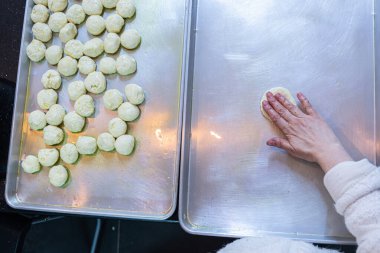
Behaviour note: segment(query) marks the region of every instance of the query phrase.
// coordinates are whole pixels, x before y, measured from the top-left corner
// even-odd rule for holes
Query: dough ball
[[[102,33],[105,29],[105,23],[104,18],[98,15],[93,15],[88,18],[86,22],[86,27],[88,32],[93,35],[98,35]]]
[[[59,157],[59,153],[57,149],[40,149],[38,153],[38,160],[41,165],[47,167],[52,166],[58,161]]]
[[[46,145],[56,145],[62,142],[64,138],[64,134],[63,130],[55,126],[53,126],[47,125],[43,130],[43,138]]]
[[[33,39],[31,43],[27,46],[27,55],[31,61],[36,62],[38,62],[44,59],[45,55],[46,48],[44,44],[41,41]]]
[[[64,10],[67,6],[68,2],[67,0],[48,0],[48,8],[53,12],[60,12]]]
[[[48,25],[44,23],[37,23],[33,25],[32,30],[35,39],[39,40],[43,42],[48,42],[52,37],[52,32]]]
[[[106,79],[104,75],[100,72],[91,72],[86,78],[84,82],[84,84],[87,90],[88,91],[95,94],[99,94],[103,92],[106,88]]]
[[[66,16],[69,22],[79,25],[80,24],[85,20],[86,15],[81,5],[77,4],[73,4],[66,12]]]
[[[128,102],[124,102],[118,109],[118,117],[125,121],[132,121],[136,120],[139,116],[140,115],[140,111],[138,107]]]
[[[111,89],[106,91],[103,97],[103,101],[105,108],[109,109],[110,110],[115,110],[123,103],[123,99],[122,95],[118,90],[114,89]]]
[[[49,16],[49,11],[45,6],[41,4],[38,4],[33,7],[31,15],[31,18],[34,23],[44,23],[48,20]]]
[[[92,97],[88,95],[83,95],[77,99],[74,105],[74,108],[77,114],[78,113],[80,116],[85,117],[90,117],[95,111],[95,106],[94,101]]]
[[[66,163],[70,164],[74,164],[78,159],[79,158],[79,154],[75,145],[70,143],[63,145],[61,149],[60,150],[60,156],[62,160]]]
[[[65,45],[64,51],[66,55],[67,55],[75,59],[78,59],[82,57],[83,55],[84,45],[78,40],[69,40]]]
[[[265,111],[262,105],[263,101],[266,100],[267,100],[266,93],[270,92],[274,94],[275,95],[279,93],[289,100],[292,104],[296,105],[297,104],[295,100],[288,89],[281,87],[275,87],[265,92],[260,102],[260,106],[263,116],[269,120],[271,120],[269,116]]]
[[[135,144],[135,140],[133,136],[129,135],[123,135],[119,137],[118,137],[115,142],[115,147],[117,152],[122,155],[130,155],[133,151]]]
[[[116,8],[117,13],[124,18],[131,18],[135,14],[136,10],[134,3],[132,0],[122,0],[118,1]]]
[[[49,19],[48,24],[50,28],[53,32],[58,32],[66,25],[67,21],[66,15],[65,14],[61,12],[57,12],[52,14]]]
[[[81,81],[73,81],[75,82],[71,82],[68,86],[68,93],[70,100],[75,101],[81,96],[85,94],[86,94],[86,89],[84,83]]]
[[[116,73],[116,62],[113,58],[109,57],[105,57],[101,59],[99,63],[99,69],[102,73],[107,74],[112,74]]]
[[[97,149],[97,143],[95,138],[88,136],[81,136],[77,139],[76,146],[79,153],[79,154],[86,155],[91,155],[95,153]]]
[[[85,124],[85,119],[79,115],[75,112],[69,112],[64,118],[64,124],[65,128],[69,130],[70,132],[75,133],[81,132]]]
[[[79,59],[78,68],[80,73],[87,75],[95,71],[96,69],[96,65],[95,61],[91,59],[91,58],[87,56],[84,56]]]
[[[108,126],[108,130],[111,134],[113,136],[116,138],[125,134],[126,134],[127,130],[128,127],[126,122],[119,118],[114,118],[109,122]]]
[[[77,71],[77,60],[76,60],[69,56],[66,56],[60,60],[57,68],[59,72],[60,73],[64,76],[70,76],[74,75]]]
[[[108,16],[105,23],[106,28],[108,32],[113,33],[119,33],[123,27],[124,25],[124,20],[120,15],[116,14],[111,14],[113,15]]]
[[[63,121],[64,117],[66,113],[65,109],[60,105],[58,104],[54,104],[56,105],[52,105],[49,110],[46,114],[46,120],[49,125],[56,126],[60,125]]]
[[[33,0],[33,1],[36,5],[40,4],[46,6],[48,6],[48,0]]]
[[[69,173],[67,169],[63,166],[62,165],[58,165],[53,167],[49,170],[49,175],[48,175],[50,183],[54,186],[57,187],[64,187],[65,185],[69,180]]]
[[[126,84],[125,91],[126,97],[129,102],[135,105],[138,105],[142,103],[145,99],[145,95],[143,90],[139,85],[135,84],[128,84],[127,86]]]
[[[37,102],[41,109],[49,109],[52,105],[56,104],[58,97],[57,92],[52,89],[43,89],[45,90],[41,90],[37,95]]]
[[[51,70],[47,70],[43,75],[41,79],[41,83],[43,84],[44,88],[49,89],[59,89],[61,85],[62,80],[60,75],[57,71],[50,69]]]
[[[71,23],[67,23],[60,31],[59,33],[59,37],[62,42],[65,43],[75,38],[77,34],[77,29],[75,25]]]
[[[105,8],[110,8],[108,9],[115,8],[118,1],[119,0],[101,0],[102,3]]]
[[[120,43],[120,38],[117,34],[113,33],[108,33],[105,38],[104,41],[104,51],[109,54],[113,54],[118,51],[121,41]]]
[[[24,160],[21,165],[24,171],[24,172],[32,174],[40,171],[41,167],[37,157],[32,155],[28,155]]]
[[[34,130],[40,130],[44,128],[46,126],[47,122],[46,123],[45,113],[39,110],[34,110],[36,111],[31,112],[29,116],[28,121],[30,128]]]
[[[129,75],[135,73],[137,69],[137,65],[135,60],[134,58],[127,55],[122,55],[118,57],[116,63],[117,72],[121,75]]]
[[[109,151],[107,152],[114,150],[115,146],[114,147],[115,141],[115,139],[111,134],[107,133],[103,133],[99,135],[97,139],[97,144],[100,150],[105,151]]]
[[[98,15],[102,14],[103,10],[103,6],[100,0],[84,0],[82,1],[82,5],[84,12],[88,15]]]
[[[59,60],[61,60],[61,59],[63,55],[63,51],[61,47],[56,45],[53,45],[48,48],[45,53],[45,57],[49,64],[54,65],[58,64]]]
[[[141,38],[137,31],[134,29],[126,29],[121,36],[121,42],[122,46],[126,48],[131,50],[137,48],[141,42]]]
[[[102,54],[104,50],[104,45],[102,40],[98,38],[94,38],[86,42],[84,46],[84,54],[90,57],[94,58]]]

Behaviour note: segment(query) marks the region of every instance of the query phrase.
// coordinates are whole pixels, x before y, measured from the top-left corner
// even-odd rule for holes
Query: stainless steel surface
[[[137,141],[137,147],[132,157],[124,157],[114,153],[98,152],[96,156],[82,156],[78,164],[69,167],[73,179],[67,189],[58,189],[51,186],[48,180],[48,169],[44,168],[42,172],[36,175],[29,175],[22,172],[19,161],[29,154],[36,155],[39,149],[44,147],[42,132],[31,131],[27,125],[28,114],[39,107],[36,102],[36,93],[43,88],[40,80],[43,73],[49,68],[46,62],[30,64],[25,53],[26,45],[32,40],[30,14],[34,1],[28,0],[26,4],[26,16],[24,26],[18,78],[16,99],[6,187],[6,199],[13,208],[104,216],[150,219],[165,219],[173,213],[176,207],[181,130],[181,109],[183,44],[186,7],[186,0],[142,0],[136,1],[137,16],[126,23],[127,28],[136,28],[142,35],[142,44],[136,51],[128,52],[136,58],[138,65],[138,72],[129,78],[112,75],[107,77],[108,89],[113,88],[119,89],[123,94],[125,85],[129,83],[139,83],[146,92],[146,101],[141,107],[141,116],[136,122],[129,124],[129,133],[135,136]],[[86,130],[79,135],[96,135],[107,130],[108,121],[118,113],[105,110],[102,104],[102,96],[93,96],[96,100],[96,112],[95,117],[88,119]],[[85,76],[78,74],[72,78],[64,78],[63,85],[59,92],[59,103],[69,111],[73,111],[73,103],[68,100],[67,87],[69,82],[75,80],[83,80]],[[90,37],[83,23],[79,29],[79,39],[86,42]],[[71,134],[66,131],[68,142],[75,142],[79,134]],[[52,44],[61,44],[56,33]],[[110,11],[106,11],[105,16],[109,15]],[[122,48],[121,53],[127,53]]]
[[[248,236],[275,235],[317,242],[344,243],[354,243],[354,239],[346,229],[342,217],[336,213],[331,198],[323,185],[323,173],[317,166],[293,158],[278,149],[266,147],[266,139],[281,134],[261,115],[259,102],[265,91],[274,86],[283,86],[289,88],[293,94],[301,90],[308,96],[315,107],[331,125],[354,159],[368,158],[373,163],[376,158],[376,114],[374,47],[374,1],[302,0],[272,0],[268,1],[252,0],[209,0],[205,1],[194,1],[191,18],[187,73],[188,81],[185,98],[181,170],[179,215],[181,224],[186,231],[196,234],[239,237]]]

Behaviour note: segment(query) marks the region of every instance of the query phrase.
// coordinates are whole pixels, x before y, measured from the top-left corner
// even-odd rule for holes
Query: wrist
[[[338,164],[342,162],[348,161],[352,161],[351,157],[341,145],[340,143],[334,143],[325,148],[321,149],[321,151],[317,153],[316,157],[316,161],[320,166],[325,173],[326,173],[331,169]]]

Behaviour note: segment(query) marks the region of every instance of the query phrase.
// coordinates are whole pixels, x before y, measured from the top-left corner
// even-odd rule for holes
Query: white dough
[[[84,82],[85,88],[86,86],[87,91],[95,94],[99,94],[103,92],[106,88],[106,79],[104,75],[100,72],[91,72],[86,78]]]
[[[75,59],[78,59],[82,57],[83,55],[84,45],[78,40],[69,40],[65,45],[64,51],[66,55],[67,55]]]
[[[128,84],[127,86],[126,84],[125,91],[126,97],[129,102],[135,105],[138,105],[144,102],[145,98],[144,90],[138,85],[136,84]]]
[[[133,151],[135,144],[135,140],[133,136],[129,135],[123,135],[119,137],[118,137],[115,142],[115,148],[118,153],[122,155],[130,155]]]
[[[77,71],[77,60],[76,60],[69,56],[66,56],[60,60],[57,68],[59,72],[60,73],[64,76],[70,76],[74,75]]]
[[[113,136],[116,138],[122,135],[126,134],[127,130],[128,127],[126,122],[119,118],[114,118],[109,122],[108,126],[108,130],[111,134]]]
[[[35,23],[32,28],[32,31],[35,39],[39,40],[43,42],[48,42],[52,37],[52,32],[50,28],[47,24],[43,23]]]
[[[28,155],[24,160],[21,165],[24,171],[24,172],[32,174],[40,171],[41,167],[37,157],[32,155]]]
[[[36,111],[31,112],[29,116],[28,121],[30,128],[34,130],[40,130],[44,128],[46,126],[47,122],[46,123],[45,113],[39,110],[34,110]]]
[[[45,54],[46,48],[44,44],[40,41],[35,39],[33,39],[31,43],[27,46],[27,55],[31,61],[36,62],[38,62],[45,58]]]
[[[85,119],[81,116],[75,112],[69,112],[64,118],[64,126],[71,132],[76,133],[81,132],[85,124]]]
[[[113,14],[109,16],[108,16],[105,22],[105,24],[106,28],[109,33],[119,33],[123,27],[124,25],[124,18],[117,14]]]
[[[74,105],[74,108],[77,114],[78,113],[80,116],[85,117],[90,117],[95,111],[95,106],[94,101],[92,97],[88,95],[83,95],[77,99]]]
[[[61,81],[62,82],[60,74],[56,71],[51,69],[49,69],[42,75],[41,82],[46,89],[59,89],[61,85]]]
[[[52,167],[49,171],[49,175],[48,175],[50,183],[54,186],[57,187],[63,187],[67,183],[69,179],[69,175],[68,171],[65,167],[61,165],[59,165]]]
[[[136,8],[133,1],[131,0],[119,0],[117,4],[116,9],[117,13],[124,18],[132,18],[136,11]]]
[[[107,133],[103,133],[99,135],[97,139],[97,144],[100,150],[105,151],[109,151],[107,152],[114,150],[115,148],[114,143],[115,145],[115,139],[111,134]]]
[[[81,81],[73,81],[75,82],[71,82],[68,86],[68,93],[70,100],[75,101],[81,96],[85,94],[86,94],[86,89],[84,83]]]
[[[85,19],[86,15],[81,5],[77,4],[73,4],[66,12],[66,14],[68,21],[74,24],[81,24]]]
[[[115,8],[118,1],[119,0],[101,0],[102,3],[105,8],[110,8],[108,9]]]
[[[65,109],[60,105],[58,104],[54,104],[56,105],[52,105],[49,110],[46,114],[46,120],[49,125],[56,126],[60,125],[63,121],[64,117],[66,113]]]
[[[34,23],[39,23],[37,22],[44,23],[48,20],[49,16],[49,11],[45,6],[41,4],[38,4],[33,7],[31,15],[31,18]]]
[[[134,29],[128,29],[124,31],[121,36],[121,43],[124,48],[131,50],[137,48],[141,42],[141,38],[138,32]]]
[[[104,51],[109,54],[114,54],[119,49],[120,45],[120,38],[117,34],[113,33],[108,33],[105,38],[104,41]]]
[[[47,167],[52,166],[58,161],[59,157],[59,153],[57,149],[40,149],[38,153],[38,157],[39,163],[43,166]]]
[[[33,1],[36,5],[40,4],[46,6],[48,6],[48,0],[33,0]]]
[[[99,69],[102,73],[107,74],[112,74],[116,73],[116,62],[113,58],[109,57],[105,57],[101,59],[99,63]]]
[[[54,65],[58,64],[59,60],[61,59],[63,55],[63,51],[61,47],[56,45],[52,45],[47,49],[45,53],[45,57],[49,64]]]
[[[88,32],[93,35],[98,35],[102,33],[105,29],[106,26],[103,17],[102,17],[98,15],[94,15],[89,17],[88,16],[86,23],[86,27]]]
[[[63,145],[61,149],[60,150],[60,156],[62,160],[66,163],[70,164],[74,164],[78,159],[79,158],[79,154],[75,145],[70,143]]]
[[[43,138],[46,145],[56,145],[62,142],[64,138],[64,133],[62,129],[55,126],[47,125],[43,130]]]
[[[107,108],[109,110],[116,110],[123,102],[123,98],[121,93],[116,89],[111,89],[106,91],[103,97],[103,101],[105,108]]]
[[[275,87],[265,92],[260,102],[260,108],[263,115],[263,116],[269,120],[271,120],[269,116],[265,111],[262,105],[263,101],[266,100],[267,100],[266,94],[269,92],[273,93],[273,95],[275,95],[279,93],[289,100],[292,104],[296,105],[297,104],[295,100],[288,89],[281,87]]]
[[[52,89],[43,89],[45,90],[41,90],[37,95],[37,102],[41,109],[49,109],[52,105],[56,104],[58,97],[57,92]]]
[[[53,12],[60,12],[64,10],[67,6],[68,2],[67,0],[48,0],[48,8]]]
[[[116,63],[117,72],[121,75],[129,75],[135,73],[137,69],[137,64],[134,58],[130,56],[126,55],[122,55],[117,58]]]
[[[136,120],[139,116],[140,115],[140,111],[138,107],[128,102],[124,102],[118,109],[118,116],[125,121],[132,121]]]
[[[94,58],[98,56],[103,53],[104,49],[104,45],[102,40],[98,38],[94,38],[86,42],[84,46],[84,54],[90,57]]]
[[[77,34],[77,30],[76,25],[71,23],[67,23],[60,31],[59,33],[59,37],[62,42],[65,43],[75,38]]]
[[[100,0],[84,0],[82,1],[82,5],[84,12],[88,15],[100,15],[103,11],[103,6]]]
[[[79,60],[78,64],[79,72],[83,74],[87,75],[95,71],[96,69],[96,65],[95,61],[90,58],[91,57],[86,56],[82,56]]]
[[[95,153],[97,149],[97,143],[95,138],[88,136],[81,136],[77,139],[76,146],[79,153],[79,154],[86,155],[91,155]]]
[[[61,12],[57,12],[52,14],[49,19],[48,24],[50,28],[53,32],[58,32],[64,27],[67,22],[67,19],[65,14]]]

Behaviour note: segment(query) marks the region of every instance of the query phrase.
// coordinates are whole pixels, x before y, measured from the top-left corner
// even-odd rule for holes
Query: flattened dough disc
[[[292,95],[291,94],[289,90],[283,87],[275,87],[265,92],[261,100],[260,105],[261,111],[264,117],[271,121],[270,117],[269,116],[265,111],[262,104],[264,100],[267,100],[266,94],[269,92],[270,92],[274,95],[278,94],[279,93],[281,94],[291,102],[292,104],[297,105],[296,101]]]

